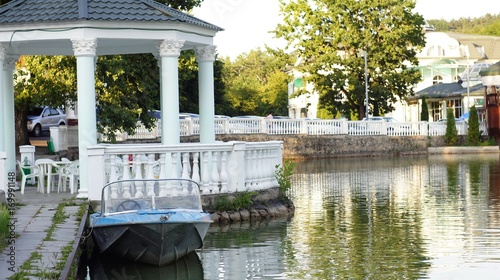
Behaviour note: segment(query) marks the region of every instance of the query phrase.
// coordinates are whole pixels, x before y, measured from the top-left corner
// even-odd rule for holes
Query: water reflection
[[[498,173],[498,155],[478,156],[442,156],[368,159],[363,161],[356,159],[318,161],[298,165],[292,195],[297,207],[295,217],[290,225],[289,236],[294,239],[289,250],[305,258],[290,260],[293,270],[287,273],[301,279],[312,277],[317,279],[348,278],[392,279],[411,278],[443,278],[466,279],[469,273],[481,274],[482,279],[495,278],[500,256],[500,236],[491,234],[498,231],[498,218],[489,221],[487,207],[490,187],[498,181],[490,178],[491,172]],[[498,208],[493,213],[498,216]],[[493,204],[498,207],[498,200]]]
[[[92,260],[89,271],[91,279],[112,280],[121,280],[156,279],[203,280],[204,278],[202,265],[199,257],[197,253],[194,252],[187,255],[183,258],[172,264],[160,267],[143,264],[120,259],[115,257],[105,256],[101,256],[97,253],[92,256]]]
[[[493,155],[419,156],[389,158],[341,159],[317,160],[298,163],[294,174],[290,194],[296,206],[296,214],[288,219],[242,224],[211,227],[208,233],[196,264],[186,264],[188,271],[202,278],[183,278],[188,279],[429,279],[497,279],[500,271],[500,166],[498,153]],[[133,265],[123,267],[102,268],[102,272],[114,271],[130,273]],[[134,279],[169,279],[158,273],[156,267],[155,275],[139,276]],[[182,269],[176,268],[172,275],[180,275]],[[91,279],[115,279],[109,277]]]

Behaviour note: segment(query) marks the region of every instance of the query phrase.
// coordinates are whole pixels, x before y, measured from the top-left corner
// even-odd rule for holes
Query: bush
[[[477,110],[474,105],[470,108],[469,114],[468,129],[467,140],[467,144],[471,146],[476,146],[480,145],[481,141],[481,134],[479,128],[479,121],[478,117]]]
[[[280,191],[280,198],[284,198],[286,197],[286,193],[291,187],[291,177],[296,164],[290,161],[291,160],[286,160],[283,165],[284,166],[280,166],[279,164],[274,167],[276,167],[275,176],[278,182]]]
[[[422,99],[421,115],[420,118],[421,121],[429,121],[429,116],[428,105],[425,96],[423,96]]]
[[[453,109],[448,107],[447,112],[447,119],[446,123],[447,123],[446,129],[446,133],[444,137],[445,143],[446,145],[451,146],[455,145],[458,141],[458,132],[456,128],[455,115],[454,117]]]

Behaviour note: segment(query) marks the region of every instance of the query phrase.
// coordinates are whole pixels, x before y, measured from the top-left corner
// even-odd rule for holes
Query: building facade
[[[435,32],[432,27],[426,25],[425,30],[426,45],[417,55],[419,62],[418,70],[421,74],[422,80],[414,86],[415,96],[408,98],[400,103],[394,104],[395,110],[387,115],[402,121],[420,121],[420,114],[422,97],[426,96],[430,113],[430,121],[436,121],[446,117],[446,109],[452,107],[457,118],[468,112],[468,108],[474,105],[480,110],[484,103],[484,91],[481,85],[480,71],[485,69],[500,60],[500,37],[440,32]],[[294,72],[294,82],[289,84],[289,93],[292,97],[289,101],[289,116],[293,118],[316,118],[319,99],[319,94],[313,91],[312,85],[306,85],[302,83],[302,73]],[[297,91],[304,89],[309,93],[293,97]],[[436,84],[443,84],[437,92]]]

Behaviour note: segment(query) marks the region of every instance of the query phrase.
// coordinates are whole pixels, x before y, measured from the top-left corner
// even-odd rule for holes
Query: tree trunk
[[[29,135],[27,129],[27,111],[23,110],[24,111],[15,110],[15,134],[16,151],[19,151],[19,146],[24,145],[30,145]]]

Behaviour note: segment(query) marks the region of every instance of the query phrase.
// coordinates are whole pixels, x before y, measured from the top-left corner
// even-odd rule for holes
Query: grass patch
[[[249,209],[252,204],[253,206],[253,197],[259,193],[256,192],[242,192],[237,194],[232,201],[228,196],[221,196],[216,199],[214,205],[215,210],[222,212],[223,211],[238,211],[242,209]]]
[[[0,204],[0,247],[1,249],[5,248],[8,245],[7,241],[7,237],[9,236],[9,225],[10,213],[8,208],[4,203]]]

